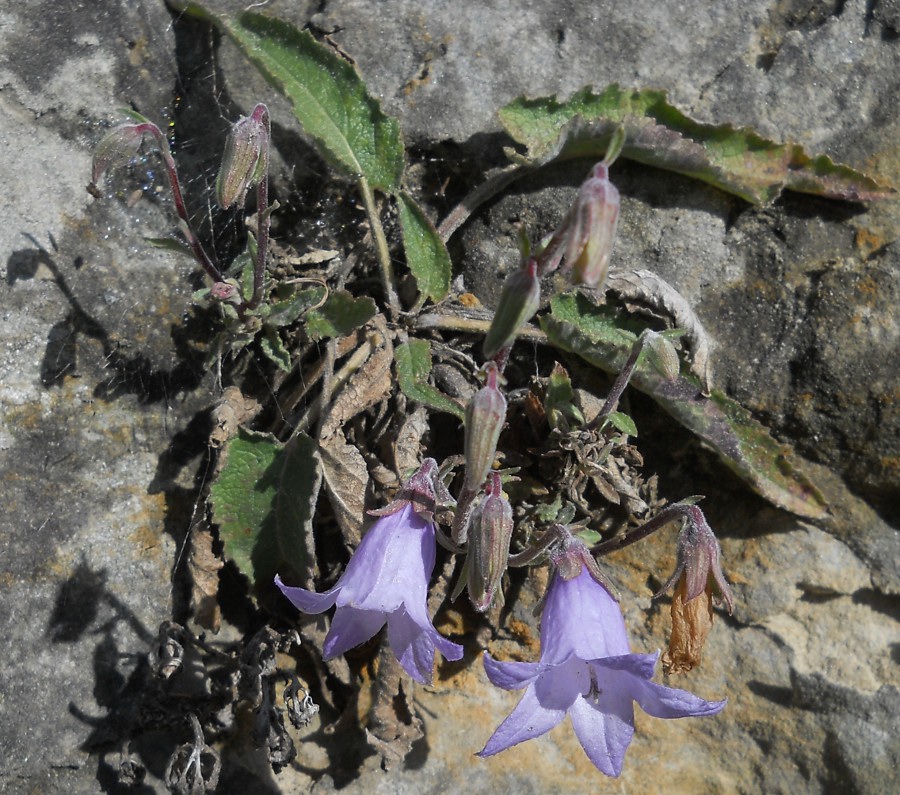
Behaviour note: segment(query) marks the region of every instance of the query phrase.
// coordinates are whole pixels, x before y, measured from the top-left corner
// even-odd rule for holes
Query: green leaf
[[[306,574],[312,565],[311,526],[313,506],[321,481],[313,440],[302,434],[295,436],[287,446],[282,446],[272,436],[239,429],[238,435],[229,441],[223,452],[226,460],[209,492],[213,518],[218,525],[226,556],[255,583],[271,581],[275,574],[289,566],[296,572]]]
[[[266,324],[275,327],[281,327],[289,325],[295,321],[303,314],[323,300],[327,289],[321,285],[300,291],[288,298],[272,301],[264,307],[265,310],[263,314]]]
[[[292,364],[289,351],[285,348],[278,331],[276,327],[266,324],[264,327],[264,333],[260,339],[260,346],[264,355],[281,369],[286,372],[290,372]]]
[[[246,298],[252,296],[255,272],[255,258],[251,255],[250,246],[238,255],[237,255],[230,265],[227,271],[228,276],[237,280],[242,297]]]
[[[610,413],[607,417],[610,423],[615,429],[632,437],[637,437],[638,433],[636,425],[633,419],[625,413],[615,411]]]
[[[188,3],[184,11],[212,22],[230,37],[270,83],[291,102],[294,112],[307,134],[312,137],[324,158],[353,178],[365,177],[373,189],[391,192],[397,189],[404,166],[404,152],[398,121],[383,114],[378,102],[370,96],[361,77],[352,65],[332,50],[318,43],[309,32],[299,30],[286,22],[251,12],[242,13],[236,18],[215,15],[201,4]]]
[[[315,441],[306,434],[296,433],[283,447],[280,454],[278,487],[275,500],[275,519],[278,548],[284,561],[307,582],[311,582],[315,567],[313,525],[315,506],[322,480],[322,474]]]
[[[502,123],[509,135],[526,149],[526,157],[513,157],[535,165],[564,158],[604,156],[618,126],[624,127],[626,136],[622,157],[696,178],[759,205],[770,202],[784,189],[851,201],[882,199],[895,195],[894,189],[844,165],[833,163],[826,155],[810,156],[798,144],[771,142],[750,129],[698,123],[667,102],[666,93],[655,90],[630,90],[612,84],[598,95],[588,86],[561,103],[554,97],[516,99],[498,112]]]
[[[564,423],[566,431],[571,424],[580,425],[584,423],[584,418],[581,412],[573,403],[574,395],[570,378],[568,372],[559,363],[555,363],[548,379],[544,400],[544,410],[551,428],[560,428]]]
[[[600,533],[591,529],[584,529],[573,534],[589,547],[593,546],[601,541],[602,537]]]
[[[810,480],[791,463],[792,452],[789,447],[778,442],[741,406],[720,392],[714,391],[710,397],[703,396],[698,378],[684,372],[671,382],[656,371],[648,361],[638,361],[631,383],[637,388],[653,397],[669,414],[713,448],[726,465],[746,481],[761,495],[776,505],[803,517],[821,519],[826,510],[823,496]],[[597,367],[610,372],[618,373],[629,354],[636,324],[632,319],[620,319],[612,307],[592,305],[582,294],[556,296],[551,302],[551,315],[541,319],[552,345],[575,354]]]
[[[374,317],[377,311],[373,298],[367,297],[355,298],[347,291],[334,291],[329,296],[324,305],[309,312],[305,320],[305,327],[310,339],[317,340],[325,338],[343,336],[366,323]]]
[[[442,300],[449,292],[452,267],[449,254],[436,229],[412,197],[403,190],[397,195],[398,201],[399,215],[407,264],[414,276],[420,293],[435,302]]]
[[[430,345],[426,340],[412,339],[406,344],[397,346],[394,350],[399,386],[406,396],[435,410],[453,414],[462,421],[466,415],[460,406],[426,381],[432,368]]]

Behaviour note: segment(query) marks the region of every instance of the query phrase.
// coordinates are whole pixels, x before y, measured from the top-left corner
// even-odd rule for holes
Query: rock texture
[[[640,398],[633,401],[648,456],[668,497],[705,493],[708,519],[720,535],[737,598],[735,616],[717,619],[702,667],[671,682],[710,698],[729,697],[729,707],[716,719],[663,722],[640,716],[621,779],[605,780],[587,761],[568,727],[483,762],[472,757],[518,697],[489,687],[480,664],[450,671],[412,697],[427,732],[405,765],[385,774],[371,757],[352,782],[319,775],[330,763],[316,722],[299,739],[299,760],[276,777],[261,773],[253,752],[235,748],[222,791],[535,793],[542,792],[889,792],[898,788],[900,711],[898,652],[900,437],[897,301],[900,296],[900,214],[896,201],[865,208],[791,195],[761,209],[681,178],[623,162],[612,169],[624,201],[614,266],[654,269],[692,302],[715,341],[716,382],[804,455],[833,512],[817,527],[767,506]],[[172,115],[176,95],[195,106],[184,118],[184,157],[202,210],[207,136],[220,141],[225,122],[263,98],[272,105],[279,156],[276,188],[283,197],[308,176],[291,159],[305,147],[289,112],[230,46],[188,29],[157,0],[60,5],[47,0],[0,10],[0,180],[6,195],[1,226],[0,454],[5,510],[0,526],[0,791],[110,792],[117,755],[87,752],[114,738],[127,683],[172,607],[170,577],[191,520],[205,411],[218,397],[214,378],[189,352],[190,269],[182,259],[144,246],[140,237],[165,235],[173,225],[151,172],[141,202],[94,201],[86,194],[91,149],[119,107],[132,104],[161,123]],[[588,83],[663,88],[683,111],[704,122],[745,124],[900,184],[900,18],[895,1],[753,0],[738,4],[631,2],[444,3],[439,0],[334,0],[324,3],[273,1],[265,10],[326,32],[357,61],[371,89],[401,124],[423,185],[454,173],[454,158],[486,168],[502,159],[497,108],[519,95],[567,94]],[[521,183],[470,221],[451,249],[466,286],[488,304],[515,257],[514,220],[525,219],[536,236],[552,229],[590,165],[584,162]],[[637,652],[665,645],[666,607],[649,600],[672,566],[670,545],[651,542],[610,561]],[[496,639],[492,648],[537,648],[523,604],[521,637]],[[159,791],[163,764],[145,749],[146,791]],[[185,69],[211,41],[218,68]],[[183,727],[161,727],[162,735],[184,739]],[[213,2],[215,9],[242,9],[243,3]],[[473,186],[449,183],[451,197]]]

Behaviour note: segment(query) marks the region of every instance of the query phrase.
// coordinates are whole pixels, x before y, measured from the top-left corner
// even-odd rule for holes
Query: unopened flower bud
[[[484,354],[486,358],[492,358],[502,349],[512,343],[521,327],[532,317],[539,307],[541,291],[539,279],[537,275],[537,261],[530,256],[524,266],[507,277],[504,283],[496,312],[484,341]]]
[[[656,332],[648,330],[645,334],[645,344],[649,360],[653,367],[669,381],[674,381],[680,373],[680,362],[677,351],[671,341],[666,337]]]
[[[141,125],[133,123],[124,123],[116,126],[99,142],[94,151],[92,166],[92,184],[96,185],[102,178],[105,173],[111,169],[128,163],[139,151],[143,140],[144,130]]]
[[[582,185],[574,208],[573,223],[566,250],[566,261],[573,271],[573,282],[599,288],[605,282],[609,267],[609,260],[615,240],[620,203],[619,192],[608,178],[608,166],[602,162],[595,166],[589,179]]]
[[[223,282],[216,282],[210,289],[210,294],[214,299],[222,301],[228,301],[238,295],[239,291],[237,285],[228,281]]]
[[[572,282],[595,288],[603,287],[608,272],[609,260],[615,240],[620,204],[619,192],[608,178],[608,162],[604,160],[594,166],[589,177],[582,185],[574,204],[538,257],[538,271],[540,276],[553,271],[564,261],[566,269],[572,269]]]
[[[487,484],[487,493],[473,513],[467,561],[468,567],[468,589],[470,600],[477,611],[484,612],[491,606],[498,591],[502,576],[507,567],[511,536],[514,524],[511,505],[502,490],[500,475],[492,472]]]
[[[497,386],[498,370],[493,361],[486,364],[486,385],[473,396],[466,407],[465,424],[465,452],[466,468],[464,490],[475,492],[485,480],[494,462],[498,440],[506,417],[507,401]]]
[[[268,126],[268,112],[265,105],[259,104],[250,117],[243,117],[233,124],[226,142],[222,163],[216,180],[216,199],[220,207],[228,208],[239,202],[243,204],[247,191],[264,177],[267,165],[265,155],[268,144],[269,131]]]

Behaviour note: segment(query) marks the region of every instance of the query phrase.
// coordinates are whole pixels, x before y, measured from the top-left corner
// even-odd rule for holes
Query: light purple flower
[[[387,623],[388,640],[401,665],[413,679],[424,684],[431,682],[435,648],[449,661],[462,658],[463,648],[440,635],[429,619],[426,608],[428,581],[434,567],[436,548],[434,528],[431,521],[419,515],[411,502],[405,502],[395,512],[381,517],[366,533],[336,585],[324,594],[285,585],[277,575],[274,581],[288,599],[302,612],[318,614],[336,604],[337,609],[323,647],[324,659],[331,659],[370,639]]]
[[[582,747],[593,764],[606,775],[619,776],[634,729],[633,701],[651,716],[665,718],[712,715],[723,709],[726,701],[708,702],[684,690],[666,687],[650,682],[659,654],[631,654],[621,610],[609,592],[592,577],[586,564],[576,576],[567,580],[557,570],[549,588],[541,624],[541,657],[539,663],[494,661],[488,654],[483,659],[490,682],[507,690],[526,688],[522,699],[489,740],[479,755],[485,757],[546,733],[569,715]]]

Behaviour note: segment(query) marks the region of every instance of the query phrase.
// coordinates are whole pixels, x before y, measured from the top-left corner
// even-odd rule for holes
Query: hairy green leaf
[[[241,429],[222,451],[226,460],[209,492],[213,519],[218,525],[226,557],[234,562],[254,583],[271,581],[275,574],[290,567],[296,572],[306,575],[312,565],[311,526],[313,507],[321,479],[313,440],[299,433],[285,447],[268,434],[254,433]]]
[[[632,437],[637,437],[638,433],[636,425],[633,419],[628,415],[622,412],[614,411],[607,416],[610,423],[615,429]]]
[[[448,412],[463,420],[465,415],[463,409],[456,403],[426,381],[432,368],[430,345],[426,340],[411,339],[408,343],[395,347],[394,352],[399,385],[404,394],[411,399],[417,401],[434,410]]]
[[[882,199],[896,194],[894,190],[862,173],[832,161],[826,155],[810,156],[798,144],[771,142],[750,129],[698,123],[667,102],[665,91],[624,89],[613,83],[597,95],[590,86],[582,89],[565,102],[553,97],[516,99],[498,112],[502,123],[512,138],[526,149],[525,157],[511,155],[514,159],[537,165],[559,158],[603,157],[618,127],[624,127],[626,137],[622,157],[696,178],[758,205],[770,202],[784,189],[851,201]]]
[[[276,327],[269,325],[265,325],[263,329],[264,333],[260,338],[260,347],[264,355],[272,362],[282,370],[289,373],[291,369],[291,359],[289,351],[286,349]]]
[[[442,300],[449,292],[452,267],[449,254],[435,227],[412,197],[402,190],[397,196],[398,200],[399,216],[407,264],[416,280],[420,293],[435,302]]]
[[[361,77],[352,65],[332,50],[318,43],[309,32],[299,30],[288,23],[248,11],[235,18],[216,15],[198,3],[187,3],[185,11],[212,22],[230,37],[270,83],[289,100],[299,121],[328,161],[352,177],[365,177],[373,189],[391,192],[398,188],[404,165],[404,151],[398,121],[384,114],[377,100],[370,96]]]
[[[325,297],[327,289],[323,284],[299,291],[284,298],[273,296],[269,303],[260,307],[260,314],[264,319],[265,324],[274,327],[281,327],[289,325],[294,322],[302,315],[321,302]],[[291,288],[292,284],[285,287]]]
[[[354,298],[351,294],[345,291],[333,291],[329,296],[324,305],[310,311],[305,318],[307,333],[311,339],[318,340],[326,338],[343,336],[366,323],[374,317],[377,311],[374,301],[369,297]]]
[[[710,445],[727,465],[769,501],[798,515],[810,518],[822,518],[825,514],[824,498],[808,478],[791,463],[791,449],[775,440],[744,408],[720,392],[714,391],[709,398],[702,394],[700,382],[695,376],[683,372],[673,380],[668,380],[642,359],[636,367],[631,384],[653,397],[671,416]],[[633,320],[619,318],[613,307],[592,305],[583,295],[568,294],[555,297],[551,303],[552,314],[542,319],[542,325],[553,345],[577,355],[597,367],[610,372],[618,372],[627,358],[636,326]]]
[[[574,394],[569,374],[560,364],[556,363],[548,379],[543,403],[548,422],[551,428],[559,428],[564,424],[566,430],[570,424],[584,424],[584,418],[581,412],[574,404]]]

